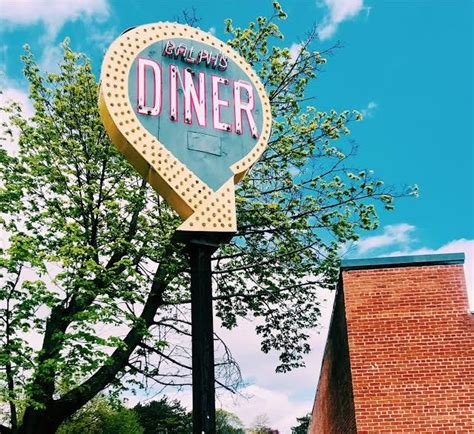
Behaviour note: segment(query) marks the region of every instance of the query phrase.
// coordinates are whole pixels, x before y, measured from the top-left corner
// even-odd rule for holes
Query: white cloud
[[[119,34],[115,27],[105,30],[97,28],[92,29],[88,36],[88,39],[96,48],[105,52],[111,43]]]
[[[108,16],[109,10],[107,0],[3,0],[0,10],[0,19],[10,26],[19,25],[26,26],[41,23],[45,25],[47,30],[47,38],[53,39],[64,24],[68,21],[87,18],[102,19]]]
[[[383,247],[397,246],[397,245],[410,243],[412,240],[410,237],[411,233],[415,230],[415,226],[405,223],[400,223],[402,224],[390,225],[385,226],[383,234],[363,238],[356,242],[355,245],[358,254],[361,255],[373,250],[379,249]]]
[[[30,117],[33,113],[33,108],[31,102],[28,98],[27,93],[17,87],[7,87],[2,89],[2,93],[0,96],[0,105],[2,107],[11,102],[15,102],[19,103],[22,107],[23,112],[26,117]],[[4,121],[6,116],[2,111],[1,120]]]
[[[28,94],[13,80],[7,77],[4,68],[0,67],[0,88],[1,92],[0,97],[0,107],[6,107],[12,102],[18,103],[22,108],[23,113],[25,117],[30,117],[33,115],[34,111],[32,104],[28,97]],[[16,152],[18,144],[19,132],[16,127],[11,126],[10,130],[11,132],[11,136],[3,133],[3,127],[1,131],[3,136],[6,140],[0,141],[0,146],[5,147],[12,155]],[[0,125],[5,122],[9,125],[9,115],[3,111],[0,111]]]
[[[40,70],[43,72],[52,72],[56,73],[59,72],[59,66],[62,60],[63,56],[63,52],[59,45],[45,45],[42,53],[41,60],[39,63]]]
[[[59,63],[62,56],[62,51],[58,45],[54,43],[58,33],[65,23],[69,21],[84,20],[102,21],[108,17],[109,13],[109,9],[108,0],[3,0],[0,10],[0,22],[4,29],[12,29],[18,26],[27,26],[40,24],[44,25],[46,31],[41,35],[40,40],[43,50],[39,64],[42,70],[49,72],[57,72]],[[97,33],[93,25],[89,35]],[[109,36],[107,32],[102,33],[107,37]]]
[[[213,26],[209,28],[208,32],[213,35],[217,34],[216,33],[216,28]]]
[[[297,58],[301,51],[303,45],[300,43],[293,43],[290,47],[289,49],[291,62],[295,62]]]
[[[353,18],[358,15],[360,11],[364,9],[363,0],[324,0],[319,4],[327,9],[327,13],[318,29],[318,35],[321,40],[329,39],[337,30],[339,24],[344,21]]]
[[[237,414],[240,414],[245,426],[249,427],[258,416],[263,414],[268,416],[270,427],[277,429],[282,433],[291,433],[291,426],[296,425],[296,417],[302,417],[311,410],[306,403],[298,403],[290,400],[288,394],[255,385],[246,387],[245,392],[251,395],[251,399],[237,403],[227,402],[225,408]]]
[[[369,118],[371,118],[374,114],[378,107],[378,105],[376,102],[372,101],[370,101],[366,107],[362,109],[360,109],[360,111],[364,117]]]
[[[305,367],[294,370],[284,374],[275,374],[275,368],[278,364],[278,354],[274,352],[267,354],[262,353],[260,349],[260,337],[255,334],[255,323],[248,321],[242,321],[236,329],[230,331],[220,329],[219,333],[225,340],[239,364],[244,380],[252,384],[240,391],[249,398],[236,397],[226,394],[220,398],[222,407],[237,414],[242,420],[246,426],[250,426],[256,417],[261,414],[266,414],[269,418],[271,428],[279,430],[281,434],[291,433],[291,426],[296,425],[296,418],[311,412],[316,391],[334,297],[334,293],[329,291],[321,290],[321,328],[308,331],[311,336],[309,342],[312,349],[311,353],[305,356]]]
[[[255,384],[242,389],[241,394],[250,396],[247,398],[234,396],[228,393],[220,397],[216,403],[216,408],[222,408],[235,414],[240,418],[246,428],[250,427],[258,415],[268,415],[268,422],[271,428],[276,429],[282,434],[291,434],[291,427],[296,425],[296,418],[301,417],[311,411],[312,402],[295,402],[290,399],[287,394],[270,388],[266,388]],[[172,399],[178,399],[189,411],[192,407],[192,391],[189,389],[185,391],[175,392],[169,392],[165,395]],[[314,388],[318,379],[314,379]]]

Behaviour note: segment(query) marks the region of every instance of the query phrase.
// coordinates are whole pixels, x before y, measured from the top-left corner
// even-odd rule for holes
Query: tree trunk
[[[9,358],[6,364],[6,372],[8,388],[10,395],[9,402],[10,412],[11,434],[17,434],[17,427],[18,429],[17,423],[18,419],[17,418],[17,412],[15,403],[13,400],[15,390],[14,389],[14,381],[12,371],[12,366]],[[9,349],[10,344],[9,340],[8,331],[7,331],[7,346]],[[7,329],[8,330],[8,326]]]
[[[62,421],[62,419],[57,417],[48,409],[34,409],[30,407],[26,411],[23,418],[23,422],[18,430],[18,434],[54,434],[58,428]]]
[[[157,310],[163,303],[162,295],[168,283],[166,267],[164,271],[158,266],[147,300],[144,305],[140,316],[141,322],[130,330],[123,340],[125,348],[119,347],[110,355],[111,363],[102,366],[87,380],[58,399],[53,401],[55,372],[46,370],[46,378],[40,375],[35,380],[34,385],[37,389],[33,391],[32,397],[34,402],[43,403],[43,409],[36,409],[32,406],[28,406],[25,412],[22,425],[18,430],[18,434],[54,434],[60,425],[64,421],[78,410],[112,382],[116,377],[126,366],[130,356],[143,339],[144,329],[148,329],[153,322]],[[57,330],[56,318],[51,315],[47,327],[47,332],[51,329]],[[48,360],[45,356],[44,362]]]

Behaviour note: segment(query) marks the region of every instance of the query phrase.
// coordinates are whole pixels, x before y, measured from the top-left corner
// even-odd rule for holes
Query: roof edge
[[[341,271],[366,269],[391,268],[414,266],[456,265],[465,263],[465,253],[448,253],[446,254],[438,254],[418,255],[404,256],[382,257],[362,259],[346,259],[341,261]]]

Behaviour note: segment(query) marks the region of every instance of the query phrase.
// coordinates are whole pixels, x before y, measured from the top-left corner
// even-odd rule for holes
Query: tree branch
[[[69,392],[53,403],[52,409],[53,413],[66,417],[71,415],[80,408],[114,380],[117,374],[125,368],[128,362],[129,357],[140,343],[154,321],[154,317],[158,309],[163,303],[162,295],[171,278],[167,266],[162,263],[156,271],[149,295],[144,305],[142,312],[135,325],[128,333],[124,339],[124,346],[116,349],[110,357],[109,362],[101,367],[98,371],[82,384]],[[164,253],[164,257],[170,257],[172,252],[172,243],[167,248],[167,252]]]

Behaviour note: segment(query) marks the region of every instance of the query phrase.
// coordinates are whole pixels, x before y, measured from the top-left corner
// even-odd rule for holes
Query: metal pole
[[[192,320],[192,355],[193,411],[193,434],[215,434],[215,389],[213,324],[212,293],[211,255],[215,251],[216,246],[197,241],[189,241],[188,245],[190,257],[191,275],[191,298]]]

